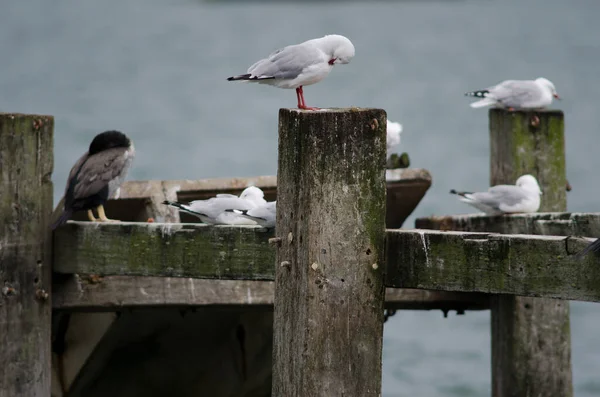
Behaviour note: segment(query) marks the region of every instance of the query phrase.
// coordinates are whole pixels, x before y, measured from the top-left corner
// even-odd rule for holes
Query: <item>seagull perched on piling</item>
[[[68,177],[64,197],[64,205],[62,213],[58,219],[50,226],[53,230],[67,221],[75,211],[87,210],[88,219],[93,222],[107,222],[114,221],[106,217],[103,206],[109,198],[114,197],[125,178],[135,156],[135,150],[132,141],[122,132],[112,130],[98,134],[91,143],[87,152],[73,165]],[[94,218],[93,209],[97,210],[98,218]]]
[[[266,58],[260,60],[249,67],[246,74],[229,77],[227,81],[241,81],[272,85],[281,88],[296,89],[298,109],[315,110],[319,109],[306,106],[303,94],[303,86],[314,84],[324,79],[336,64],[348,64],[355,54],[355,48],[349,39],[340,35],[327,35],[321,38],[309,40],[300,44],[287,46],[272,53]]]
[[[473,96],[481,99],[470,104],[471,107],[476,108],[491,106],[513,109],[538,109],[545,108],[551,104],[554,98],[560,99],[553,83],[545,78],[541,77],[534,80],[507,80],[489,88],[465,93],[466,96]]]
[[[499,215],[513,213],[532,213],[537,212],[540,206],[540,197],[542,193],[536,178],[531,175],[527,174],[518,178],[515,185],[499,185],[489,188],[487,192],[458,192],[454,189],[449,192],[460,196],[460,200],[482,211],[488,215]]]
[[[225,210],[231,209],[250,210],[261,205],[266,204],[263,191],[259,188],[254,186],[250,186],[243,191],[239,197],[231,194],[217,194],[216,196],[206,200],[197,200],[193,201],[188,204],[183,204],[178,202],[164,201],[163,204],[175,207],[182,211],[198,217],[203,222],[209,224],[252,225],[258,224],[253,220],[249,219],[233,212]]]

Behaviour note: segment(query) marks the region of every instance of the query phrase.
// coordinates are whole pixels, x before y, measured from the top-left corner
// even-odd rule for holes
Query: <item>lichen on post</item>
[[[386,113],[378,109],[340,109],[312,112],[281,108],[279,118],[278,208],[276,234],[281,239],[277,254],[275,292],[273,396],[381,396],[381,365],[383,336],[385,197]]]
[[[569,302],[547,299],[505,296],[499,295],[491,298],[492,324],[492,397],[533,396],[564,396],[573,396],[571,362]],[[491,147],[491,185],[506,183],[514,184],[519,175],[530,173],[538,179],[542,192],[540,211],[566,211],[566,179],[564,129],[564,114],[558,110],[536,111],[509,111],[501,109],[491,109],[489,114]]]
[[[50,336],[51,329],[50,274],[50,235],[48,223],[52,207],[52,188],[51,175],[53,167],[53,117],[47,116],[0,113],[0,331],[0,396],[50,396],[51,367]]]

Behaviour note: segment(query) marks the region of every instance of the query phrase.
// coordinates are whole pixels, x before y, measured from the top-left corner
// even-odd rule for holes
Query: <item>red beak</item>
[[[553,97],[559,100],[561,100],[561,99],[558,94],[553,94]]]
[[[334,63],[337,58],[332,58],[334,59],[331,59],[328,61],[329,65],[334,65]]]

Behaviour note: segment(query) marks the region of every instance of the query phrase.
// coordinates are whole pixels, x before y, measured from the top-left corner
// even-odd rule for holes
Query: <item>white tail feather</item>
[[[496,100],[495,100],[491,98],[484,98],[480,100],[472,103],[469,105],[473,108],[479,108],[496,104]]]

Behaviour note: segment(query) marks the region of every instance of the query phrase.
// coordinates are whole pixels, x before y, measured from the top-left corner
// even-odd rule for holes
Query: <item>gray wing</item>
[[[74,177],[76,176],[81,167],[83,163],[88,157],[88,152],[87,152],[79,158],[70,171],[70,172],[67,179],[67,184],[66,184],[64,196],[66,197],[70,187],[72,183],[76,182],[75,181]]]
[[[473,193],[472,196],[478,201],[497,210],[500,210],[500,206],[513,206],[518,204],[529,197],[525,193],[520,187],[509,185],[499,185],[490,188],[487,192],[483,192]]]
[[[542,92],[534,81],[521,80],[507,80],[493,87],[488,88],[490,95],[505,106],[510,107],[521,107],[526,104],[539,102],[542,96]]]
[[[73,199],[79,199],[91,196],[98,193],[107,186],[110,181],[120,175],[125,170],[128,158],[124,155],[128,148],[112,148],[90,156],[84,162],[79,171],[75,173],[76,179],[73,192]]]
[[[293,45],[282,48],[276,51],[266,58],[258,61],[249,68],[247,72],[254,76],[261,78],[292,79],[296,78],[305,68],[319,62],[323,61],[323,56],[322,52],[313,46],[301,45]]]

